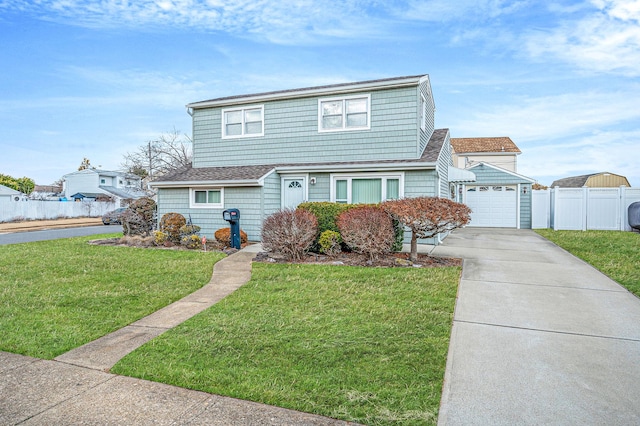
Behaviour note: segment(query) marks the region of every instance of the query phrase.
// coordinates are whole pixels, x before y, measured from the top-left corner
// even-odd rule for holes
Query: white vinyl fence
[[[631,203],[640,201],[640,188],[621,187],[617,188],[556,188],[532,191],[532,228],[551,228],[557,230],[631,230],[628,221],[628,208]]]
[[[119,207],[115,202],[89,201],[85,202],[75,202],[69,201],[65,202],[57,201],[28,200],[22,201],[6,201],[2,200],[0,203],[0,222],[9,222],[23,220],[29,220],[50,219],[80,217],[99,217],[108,211],[113,210]]]

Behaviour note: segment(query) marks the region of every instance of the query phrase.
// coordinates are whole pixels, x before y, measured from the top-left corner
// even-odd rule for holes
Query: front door
[[[302,177],[298,177],[296,178],[282,178],[283,193],[282,206],[284,208],[294,209],[305,200],[306,190],[306,179]]]

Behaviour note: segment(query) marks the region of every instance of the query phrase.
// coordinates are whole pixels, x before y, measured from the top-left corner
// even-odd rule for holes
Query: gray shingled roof
[[[319,90],[330,89],[338,89],[349,86],[382,83],[389,81],[400,80],[405,79],[420,78],[425,75],[420,75],[388,78],[371,80],[356,82],[342,83],[309,87],[303,88],[274,91],[240,95],[228,96],[190,103],[190,105],[213,102],[227,101],[251,97],[260,97],[280,95],[290,93]]]
[[[231,166],[221,167],[206,167],[194,168],[190,165],[170,174],[165,175],[154,180],[150,185],[174,182],[220,182],[257,181],[278,168],[308,167],[313,168],[327,166],[325,167],[364,166],[382,164],[414,164],[434,165],[437,160],[449,130],[445,129],[436,129],[430,139],[421,157],[416,159],[398,159],[370,161],[338,162],[308,163],[284,163],[264,165]]]
[[[566,188],[577,188],[585,186],[587,179],[592,176],[597,174],[586,174],[588,175],[583,175],[570,177],[559,179],[555,181],[551,184],[551,187],[557,187],[555,186]]]

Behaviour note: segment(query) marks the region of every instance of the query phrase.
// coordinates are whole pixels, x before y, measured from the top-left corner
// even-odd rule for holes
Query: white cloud
[[[579,93],[568,93],[559,95],[533,98],[520,98],[503,103],[488,112],[480,111],[458,119],[451,125],[460,136],[487,136],[508,135],[521,141],[538,141],[548,139],[555,139],[599,131],[603,128],[616,124],[640,120],[640,110],[637,106],[640,89],[630,87],[628,92],[612,92],[606,93],[594,91]]]
[[[455,1],[447,0],[410,0],[406,6],[396,7],[396,13],[407,19],[439,22],[446,21],[450,21],[464,18],[474,20],[478,19],[495,18],[499,16],[512,13],[526,6],[530,1],[484,0],[459,0]]]
[[[540,59],[550,55],[588,71],[618,74],[633,77],[640,76],[640,10],[640,0],[593,0],[592,4],[596,7],[587,14],[581,14],[579,19],[570,19],[576,15],[568,15],[564,22],[547,32],[530,33],[526,35],[524,43],[526,51],[533,57]]]
[[[200,0],[143,0],[131,1],[105,0],[98,2],[83,0],[44,0],[26,5],[22,1],[8,0],[0,3],[0,10],[28,12],[42,19],[62,22],[66,24],[95,28],[126,27],[147,30],[154,30],[164,27],[180,29],[189,28],[202,31],[217,31],[229,33],[242,37],[253,37],[283,44],[322,43],[325,38],[363,37],[368,38],[382,37],[386,23],[375,17],[376,1],[343,0],[330,5],[312,0],[240,0],[222,1]]]
[[[630,131],[608,131],[569,140],[551,140],[541,145],[527,147],[519,160],[519,170],[522,174],[534,177],[544,184],[549,185],[554,180],[565,177],[600,172],[609,172],[626,176],[629,180],[632,186],[640,186],[640,170],[637,165],[637,158],[640,158],[640,146],[637,142],[640,138],[640,129]]]

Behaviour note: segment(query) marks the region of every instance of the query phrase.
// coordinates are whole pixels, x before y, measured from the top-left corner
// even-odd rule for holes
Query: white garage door
[[[487,227],[506,227],[517,228],[517,216],[518,212],[517,205],[518,194],[517,185],[505,185],[503,186],[467,186],[465,193],[465,204],[472,209],[470,226]]]

